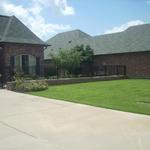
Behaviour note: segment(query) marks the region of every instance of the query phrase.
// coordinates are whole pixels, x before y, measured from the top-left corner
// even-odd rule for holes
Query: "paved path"
[[[150,150],[150,116],[128,113],[93,107],[89,106],[54,100],[50,100],[43,98],[22,94],[17,93],[5,90],[0,90],[0,150]]]

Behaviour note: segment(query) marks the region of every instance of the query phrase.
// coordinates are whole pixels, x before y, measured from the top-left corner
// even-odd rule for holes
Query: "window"
[[[37,65],[36,61],[36,57],[31,55],[18,55],[16,56],[12,56],[10,60],[11,65],[17,70],[17,71],[22,72],[25,74],[35,75],[36,73],[36,63]]]
[[[35,57],[31,55],[29,55],[29,70],[30,74],[31,74],[35,75],[36,73],[36,57]]]
[[[29,74],[29,56],[27,55],[22,55],[21,59],[20,59],[22,62],[22,70],[25,74]]]

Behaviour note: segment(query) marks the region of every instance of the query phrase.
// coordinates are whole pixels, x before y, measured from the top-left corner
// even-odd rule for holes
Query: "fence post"
[[[116,75],[119,75],[119,67],[120,66],[116,65]]]
[[[105,76],[107,76],[107,66],[105,64],[104,68]]]
[[[126,75],[126,66],[124,66],[124,75]]]

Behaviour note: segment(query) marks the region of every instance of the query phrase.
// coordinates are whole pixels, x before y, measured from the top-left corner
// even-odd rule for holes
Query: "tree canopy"
[[[81,53],[81,63],[92,63],[93,61],[93,54],[94,56],[93,49],[88,45],[84,46],[83,43],[82,45],[78,45],[73,48],[73,49],[71,50],[76,51]]]
[[[79,68],[82,63],[86,63],[90,64],[93,63],[93,49],[88,45],[86,46],[82,45],[78,45],[73,48],[69,50],[62,49],[61,48],[57,54],[51,54],[51,56],[52,60],[58,69],[62,69],[66,72],[70,74],[72,74],[75,69]]]
[[[79,67],[80,67],[81,59],[81,53],[76,51],[70,50],[60,50],[59,53],[54,55],[55,54],[51,55],[52,57],[52,59],[58,69],[62,69],[66,72],[65,73],[69,74],[67,73],[71,74],[73,71],[74,70]]]

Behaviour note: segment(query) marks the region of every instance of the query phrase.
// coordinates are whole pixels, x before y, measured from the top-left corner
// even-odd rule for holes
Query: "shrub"
[[[48,88],[48,85],[46,81],[44,80],[30,80],[34,78],[29,77],[31,76],[26,76],[21,73],[16,71],[14,75],[14,80],[15,80],[14,82],[10,82],[8,88],[9,89],[15,91],[23,92],[38,91],[44,90]],[[36,76],[35,77],[36,79]]]
[[[25,81],[19,82],[17,80],[12,88],[12,90],[22,92],[26,92],[37,91],[46,90],[48,87],[48,85],[46,81],[42,80],[32,80],[28,81]]]

